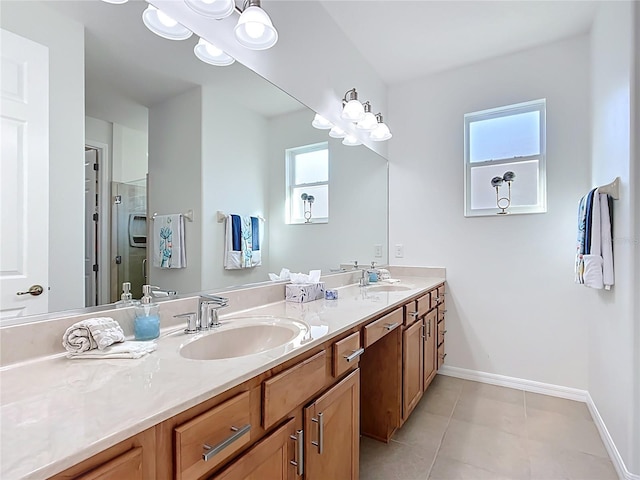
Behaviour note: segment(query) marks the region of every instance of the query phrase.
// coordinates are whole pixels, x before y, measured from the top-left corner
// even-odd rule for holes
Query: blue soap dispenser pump
[[[135,308],[134,330],[135,340],[142,341],[155,339],[159,336],[160,330],[159,306],[152,302],[151,289],[156,288],[149,285],[143,285],[143,295],[139,304]]]

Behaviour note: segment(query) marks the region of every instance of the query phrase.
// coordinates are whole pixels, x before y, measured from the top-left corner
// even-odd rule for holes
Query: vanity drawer
[[[199,478],[211,471],[225,460],[229,458],[242,447],[250,442],[250,392],[244,392],[179,426],[174,429],[175,435],[176,476],[178,480]],[[207,461],[202,457],[209,451]]]
[[[339,341],[334,343],[332,353],[333,353],[332,366],[333,377],[338,377],[347,371],[358,366],[360,355],[364,352],[364,348],[360,353],[361,346],[360,337],[360,332],[358,331]]]
[[[437,368],[439,369],[444,362],[446,356],[445,349],[445,344],[443,343],[438,347],[437,352]]]
[[[431,308],[431,297],[436,293],[433,291],[431,291],[416,300],[418,314],[418,318],[424,316]]]
[[[367,348],[384,336],[403,323],[403,308],[399,308],[394,311],[367,325],[363,328],[364,347]]]
[[[432,291],[431,301],[432,303],[432,308],[444,302],[445,298],[445,288],[443,284]]]
[[[317,354],[267,380],[262,383],[262,392],[263,396],[262,407],[263,411],[262,418],[264,428],[267,430],[295,408],[303,403],[324,387],[327,380],[326,365],[326,352],[323,350]]]
[[[437,324],[438,338],[438,346],[440,346],[444,344],[445,336],[446,332],[445,321],[443,320]]]

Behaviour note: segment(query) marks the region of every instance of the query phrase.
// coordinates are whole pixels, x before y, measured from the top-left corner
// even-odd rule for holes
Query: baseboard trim
[[[588,391],[562,386],[484,372],[444,365],[438,370],[439,374],[500,386],[579,401],[586,403],[616,471],[620,478],[626,480],[640,480],[640,475],[631,473],[627,468],[595,404]]]

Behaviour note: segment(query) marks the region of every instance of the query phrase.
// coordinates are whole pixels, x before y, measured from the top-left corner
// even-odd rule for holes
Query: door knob
[[[29,291],[19,292],[15,293],[18,295],[24,295],[29,294],[35,296],[37,296],[43,293],[43,287],[40,285],[33,285],[27,290]]]

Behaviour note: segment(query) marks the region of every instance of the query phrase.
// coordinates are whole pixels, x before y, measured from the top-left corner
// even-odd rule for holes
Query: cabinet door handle
[[[350,362],[357,358],[364,353],[365,349],[364,348],[360,348],[360,349],[353,351],[353,353],[349,355],[345,355],[344,358],[347,362]]]
[[[312,441],[311,443],[318,448],[318,453],[321,454],[323,453],[324,428],[323,425],[323,413],[318,413],[318,418],[312,418],[311,421],[318,424],[318,442]]]
[[[248,424],[239,428],[234,426],[230,428],[234,433],[230,436],[215,446],[211,446],[207,444],[202,445],[207,451],[203,453],[202,457],[205,462],[208,461],[217,454],[226,448],[239,439],[245,434],[250,431],[252,425]]]
[[[304,473],[304,434],[303,430],[297,430],[295,436],[291,434],[290,438],[296,442],[296,451],[295,460],[290,461],[291,465],[297,466],[297,472],[298,476],[302,476]]]
[[[424,323],[421,327],[421,335],[422,339],[426,339],[425,330],[425,326]]]
[[[393,329],[399,325],[398,321],[393,323],[391,323],[385,324],[384,328],[389,331],[393,330]]]
[[[427,323],[428,329],[427,336],[430,337],[431,337],[431,321],[430,319]]]

